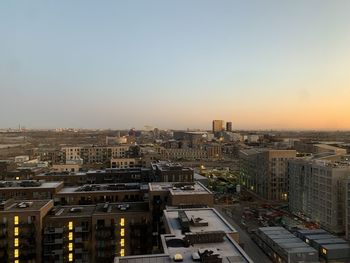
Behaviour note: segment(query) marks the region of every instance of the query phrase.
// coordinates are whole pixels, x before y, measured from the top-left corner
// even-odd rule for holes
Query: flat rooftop
[[[132,173],[147,172],[151,170],[150,168],[138,167],[134,167],[130,168],[107,168],[103,170],[95,170],[83,171],[73,172],[67,171],[59,172],[53,171],[42,173],[36,176],[84,176],[101,174],[105,175],[106,174],[115,174]]]
[[[67,218],[65,217],[91,217],[92,215],[107,214],[120,214],[120,213],[124,214],[130,212],[145,212],[149,211],[149,206],[148,202],[138,202],[128,203],[122,202],[124,203],[103,203],[95,205],[88,205],[58,206],[53,209],[49,217]]]
[[[235,262],[239,263],[248,262],[253,262],[249,258],[238,245],[236,242],[227,236],[223,237],[223,242],[215,243],[208,243],[194,244],[188,247],[172,247],[168,244],[166,248],[169,256],[169,259],[173,259],[176,254],[181,254],[183,258],[183,262],[194,262],[192,258],[192,254],[196,253],[200,250],[210,250],[214,252],[219,254],[222,259],[222,263],[231,263]],[[165,237],[165,244],[172,237]]]
[[[5,201],[3,202],[4,208],[1,212],[9,212],[14,213],[12,212],[18,213],[22,212],[35,211],[39,211],[44,207],[49,205],[53,206],[53,201],[51,200],[19,200],[13,201],[15,200],[8,200],[10,201]]]
[[[29,180],[21,181],[18,180],[14,181],[1,181],[0,184],[0,190],[3,189],[11,189],[15,190],[22,189],[29,189],[48,188],[56,188],[64,184],[62,183],[64,182],[53,182],[37,181]]]
[[[208,226],[198,226],[190,225],[190,232],[217,231],[223,231],[226,233],[235,233],[238,231],[230,225],[215,209],[211,208],[191,208],[189,209],[174,209],[164,210],[164,217],[168,224],[171,233],[177,236],[182,236],[182,229],[179,220],[179,211],[183,211],[189,220],[194,219],[199,219],[199,218],[208,223]]]
[[[88,184],[81,186],[69,187],[65,187],[61,189],[58,193],[58,194],[77,193],[90,193],[95,192],[93,193],[104,192],[112,192],[133,191],[138,191],[145,188],[141,184],[137,183],[119,183],[117,184]]]
[[[153,170],[166,171],[193,171],[192,168],[186,167],[179,163],[175,163],[166,161],[157,161],[159,162],[151,163],[151,165]]]
[[[154,183],[149,183],[149,187],[150,191],[168,191],[173,195],[183,195],[192,194],[190,195],[197,194],[212,194],[208,189],[201,184],[197,182],[191,183],[184,183],[178,182],[180,183],[162,182],[152,182]]]

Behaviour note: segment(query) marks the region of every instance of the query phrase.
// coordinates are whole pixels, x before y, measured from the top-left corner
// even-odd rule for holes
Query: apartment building
[[[110,158],[123,158],[127,157],[130,146],[126,145],[124,146],[86,146],[64,147],[61,149],[63,153],[65,162],[71,160],[76,160],[83,159],[83,164],[103,163],[110,162]]]
[[[146,253],[151,253],[152,247],[152,237],[150,225],[150,215],[147,203],[102,203],[94,205],[72,206],[59,206],[52,209],[45,219],[43,250],[45,262],[79,262],[84,263],[103,262],[112,262],[116,254],[119,256],[136,255]]]
[[[165,234],[161,235],[160,243],[163,253],[159,254],[119,257],[117,254],[114,263],[125,263],[138,262],[142,263],[151,262],[211,262],[218,263],[222,262],[243,263],[254,263],[239,245],[237,240],[239,239],[238,233],[215,209],[209,208],[187,208],[185,209],[168,209],[164,211],[164,220]]]
[[[11,262],[18,263],[22,262],[35,263],[47,262],[42,260],[42,237],[43,219],[53,206],[53,200],[42,201],[44,200],[16,200],[10,199],[0,204],[0,262]]]
[[[35,176],[34,179],[41,180],[45,180],[46,182],[59,181],[63,181],[66,186],[74,186],[88,184],[99,184],[116,183],[139,182],[149,182],[153,180],[152,178],[153,174],[151,169],[147,168],[137,167],[129,168],[109,168],[102,170],[90,170],[86,172],[46,172]]]
[[[193,169],[184,166],[178,163],[174,163],[166,161],[157,161],[159,162],[152,163],[151,166],[154,175],[155,181],[160,182],[193,182],[194,174],[194,173]]]
[[[345,232],[345,225],[346,203],[347,197],[345,193],[347,184],[346,183],[350,175],[350,165],[349,158],[345,156],[331,155],[326,155],[323,157],[317,157],[317,156],[292,160],[289,161],[289,206],[292,212],[297,213],[301,213],[314,220],[327,230],[334,233],[341,233]]]
[[[110,167],[113,168],[127,168],[142,167],[142,159],[140,158],[112,158],[110,161]]]
[[[267,200],[279,201],[286,202],[288,199],[288,160],[296,157],[296,150],[283,150],[261,149],[248,149],[240,151],[240,180],[243,186],[263,198]]]
[[[39,181],[28,180],[24,181],[0,181],[0,200],[7,200],[12,198],[18,200],[45,200],[52,199],[56,193],[58,193],[64,186],[63,182],[51,182]]]

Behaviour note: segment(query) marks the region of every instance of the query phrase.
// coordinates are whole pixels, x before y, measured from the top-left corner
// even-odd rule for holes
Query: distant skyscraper
[[[213,119],[212,126],[213,133],[220,132],[224,130],[224,121],[222,120],[214,120]]]
[[[227,122],[226,125],[226,131],[227,131],[231,132],[232,130],[232,122]]]

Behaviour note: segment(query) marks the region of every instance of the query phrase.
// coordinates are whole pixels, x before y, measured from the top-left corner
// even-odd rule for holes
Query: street
[[[244,249],[245,251],[252,260],[256,263],[272,263],[272,262],[268,257],[255,243],[250,237],[245,230],[242,229],[237,223],[233,221],[233,219],[226,214],[223,210],[222,206],[215,205],[214,207],[218,210],[227,221],[238,231],[240,240],[240,243],[244,243]]]

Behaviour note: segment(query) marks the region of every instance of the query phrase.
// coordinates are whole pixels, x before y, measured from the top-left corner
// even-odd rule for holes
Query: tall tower
[[[213,120],[212,125],[212,129],[213,133],[220,132],[224,130],[224,121],[222,120]]]
[[[232,122],[227,122],[226,125],[226,131],[231,132],[232,130]]]

